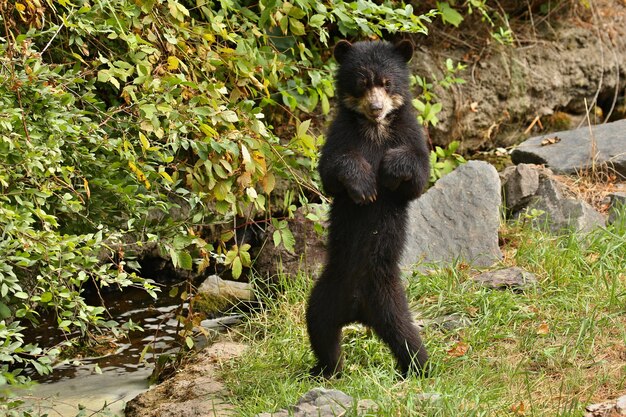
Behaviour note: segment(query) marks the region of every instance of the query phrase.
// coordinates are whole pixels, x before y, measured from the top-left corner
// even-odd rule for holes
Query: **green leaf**
[[[451,24],[457,27],[463,20],[463,16],[449,5],[449,3],[445,2],[437,2],[437,7],[441,14],[443,22]]]
[[[178,254],[180,265],[180,267],[186,270],[192,270],[193,268],[193,260],[189,252],[187,251],[182,251]]]
[[[278,247],[280,244],[282,239],[281,234],[279,230],[275,230],[273,234],[273,239],[275,247]]]
[[[45,292],[41,294],[40,299],[41,302],[46,303],[50,302],[52,299],[52,293],[48,292]]]
[[[297,36],[301,36],[305,35],[305,28],[303,24],[299,21],[293,18],[290,18],[289,21],[291,32],[292,34]]]
[[[233,261],[232,266],[232,274],[233,278],[237,279],[241,276],[242,272],[242,263],[240,258],[236,257]]]
[[[19,291],[14,294],[14,295],[16,298],[23,299],[28,299],[28,294],[22,291]]]
[[[326,19],[327,18],[323,15],[319,14],[314,14],[309,20],[309,25],[313,27],[320,28],[322,27]]]
[[[11,311],[9,307],[5,304],[2,302],[0,302],[0,317],[1,319],[5,319],[11,316]]]
[[[177,286],[173,286],[168,293],[169,297],[173,298],[177,296],[178,295],[179,287]]]
[[[190,336],[187,336],[185,339],[186,346],[190,349],[192,349],[194,345],[194,341],[193,340]]]
[[[295,239],[291,231],[287,228],[286,228],[282,230],[281,231],[282,239],[285,249],[291,253],[295,253]]]

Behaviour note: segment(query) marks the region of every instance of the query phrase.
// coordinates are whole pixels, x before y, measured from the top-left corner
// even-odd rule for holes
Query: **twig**
[[[56,37],[60,31],[63,27],[64,26],[64,22],[63,21],[57,30],[52,37],[45,46],[40,53],[40,55],[43,55]]]
[[[543,128],[542,124],[540,120],[540,116],[538,115],[536,115],[536,116],[531,123],[524,132],[524,134],[528,134],[535,125],[536,124],[538,124],[541,129],[543,130]]]

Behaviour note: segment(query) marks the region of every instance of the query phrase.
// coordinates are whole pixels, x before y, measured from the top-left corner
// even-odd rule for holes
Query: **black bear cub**
[[[412,106],[407,62],[412,58],[413,48],[411,41],[402,41],[396,45],[381,41],[351,43],[341,40],[334,49],[334,56],[340,65],[336,78],[339,106],[336,116],[329,129],[319,162],[319,170],[324,191],[332,197],[327,263],[309,298],[306,316],[310,343],[318,361],[312,374],[329,377],[342,371],[341,343],[342,326],[352,322],[359,322],[373,329],[389,347],[397,360],[400,372],[405,376],[411,370],[424,374],[428,356],[411,317],[398,266],[405,242],[408,203],[423,192],[429,173],[429,152]]]

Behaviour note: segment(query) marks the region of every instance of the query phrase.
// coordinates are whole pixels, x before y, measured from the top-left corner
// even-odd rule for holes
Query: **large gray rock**
[[[500,208],[501,200],[500,181],[496,169],[488,163],[480,161],[470,161],[441,179],[420,198],[411,205],[409,211],[409,228],[406,247],[401,262],[402,269],[408,269],[419,262],[440,264],[460,260],[479,267],[489,266],[503,258],[498,245],[498,230],[500,223]]]
[[[612,168],[623,177],[626,178],[626,119],[601,125],[592,126],[591,131],[587,126],[574,130],[552,133],[528,139],[513,150],[511,156],[514,163],[518,164],[523,163],[544,164],[551,168],[555,173],[566,174],[573,174],[590,168],[594,165],[607,165]]]
[[[545,226],[553,232],[557,233],[566,229],[584,233],[605,224],[604,217],[585,202],[569,196],[566,188],[558,182],[551,170],[539,166],[528,164],[520,164],[520,165],[508,168],[501,173],[506,211],[508,217],[517,218],[533,213],[531,217],[532,221],[539,226]]]
[[[361,415],[367,411],[375,411],[378,407],[370,400],[364,400],[357,402],[355,411],[355,402],[353,398],[341,391],[333,389],[315,388],[303,395],[295,405],[291,406],[287,409],[283,409],[273,413],[258,413],[256,417],[337,417],[346,415],[349,411],[353,412],[356,411],[356,415]]]

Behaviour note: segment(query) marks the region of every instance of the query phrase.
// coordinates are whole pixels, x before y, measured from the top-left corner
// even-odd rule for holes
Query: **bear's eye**
[[[356,80],[356,84],[359,89],[363,89],[367,88],[367,80],[364,78],[359,78]]]
[[[389,79],[385,79],[384,81],[383,79],[383,84],[384,88],[388,90],[390,89],[392,85],[390,80]]]

